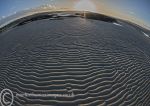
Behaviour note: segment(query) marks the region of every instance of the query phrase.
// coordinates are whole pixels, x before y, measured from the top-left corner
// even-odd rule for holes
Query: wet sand
[[[14,106],[48,106],[52,105],[65,106],[76,106],[78,105],[85,106],[150,106],[150,40],[150,32],[139,28],[135,26],[120,20],[114,19],[107,21],[108,18],[101,18],[95,19],[90,17],[82,18],[83,14],[69,15],[65,13],[63,14],[42,16],[42,18],[35,17],[27,17],[12,24],[0,33],[0,91],[5,88],[11,89],[14,94],[28,93],[37,94],[62,94],[73,95],[68,97],[31,97],[14,97]]]

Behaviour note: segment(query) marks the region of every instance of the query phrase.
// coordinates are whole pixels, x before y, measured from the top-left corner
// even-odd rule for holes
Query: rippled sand
[[[35,20],[31,22],[20,24],[17,26],[1,33],[0,34],[0,91],[5,88],[11,89],[14,94],[21,94],[25,93],[34,94],[58,94],[60,95],[65,94],[69,96],[65,96],[56,97],[50,96],[27,97],[25,96],[21,97],[17,96],[14,97],[14,106],[39,106],[43,105],[76,106],[78,105],[83,106],[122,106],[150,106],[150,38],[144,34],[150,35],[150,32],[143,32],[146,31],[135,26],[121,21],[119,23],[113,22],[109,22],[78,17],[64,17],[60,19],[55,18]]]

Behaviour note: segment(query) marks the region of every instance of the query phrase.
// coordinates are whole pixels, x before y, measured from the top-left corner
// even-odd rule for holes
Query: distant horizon
[[[56,9],[56,10],[46,10],[46,9],[42,9],[40,11],[38,10],[38,12],[36,11],[37,8],[40,8],[41,6],[33,9],[28,9],[28,10],[19,11],[14,14],[13,14],[0,20],[1,22],[0,22],[0,27],[2,27],[8,24],[8,23],[13,22],[11,20],[17,20],[20,16],[17,16],[19,13],[21,13],[21,12],[25,12],[24,16],[21,16],[23,18],[24,17],[32,15],[32,14],[36,14],[36,13],[43,13],[43,12],[57,12],[57,11],[77,11],[77,12],[82,12],[81,10],[75,10],[73,9],[71,10],[71,9],[64,8],[64,9]],[[136,24],[148,30],[150,30],[150,26],[144,26],[133,21],[130,20],[124,19],[120,17],[116,17],[112,15],[106,14],[105,13],[98,13],[98,14],[103,14],[103,15],[109,16],[114,18],[121,19],[121,20],[127,21]],[[16,16],[15,18],[13,17],[13,19],[11,19],[12,16]],[[86,12],[91,12],[91,11],[86,11]],[[93,12],[93,13],[97,13],[97,12]],[[4,22],[9,21],[7,23]],[[8,19],[11,19],[11,20],[8,20]],[[3,23],[2,21],[4,21]],[[27,14],[29,14],[27,15]],[[7,19],[7,18],[9,18]],[[34,10],[34,11],[33,11]],[[4,25],[3,25],[4,24]]]
[[[24,10],[28,10],[38,8],[42,6],[44,8],[46,7],[44,6],[49,6],[51,8],[63,9],[67,9],[71,11],[76,9],[77,10],[87,10],[98,13],[103,14],[114,17],[119,18],[125,20],[129,20],[127,21],[133,22],[141,26],[148,27],[146,28],[150,29],[150,16],[149,12],[150,6],[149,8],[150,1],[146,0],[141,1],[139,0],[129,1],[131,0],[116,0],[116,2],[115,2],[112,0],[72,0],[32,0],[12,0],[2,0],[0,6],[0,21],[5,18],[12,15]]]

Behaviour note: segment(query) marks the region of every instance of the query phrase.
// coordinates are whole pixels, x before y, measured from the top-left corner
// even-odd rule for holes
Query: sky
[[[91,9],[91,11],[95,10],[95,12],[101,13],[112,16],[132,21],[136,23],[140,23],[141,24],[149,27],[150,29],[150,0],[0,0],[0,20],[17,12],[27,9],[39,7],[39,6],[48,4],[52,6],[54,6],[58,8],[66,8],[70,9],[70,10],[79,8],[80,9],[86,9],[90,11]]]

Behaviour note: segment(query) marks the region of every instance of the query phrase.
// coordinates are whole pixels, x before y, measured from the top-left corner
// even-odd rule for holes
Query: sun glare
[[[91,2],[91,0],[80,0],[79,3],[78,1],[74,7],[75,10],[84,11],[96,12],[96,8],[94,4],[94,3]]]

